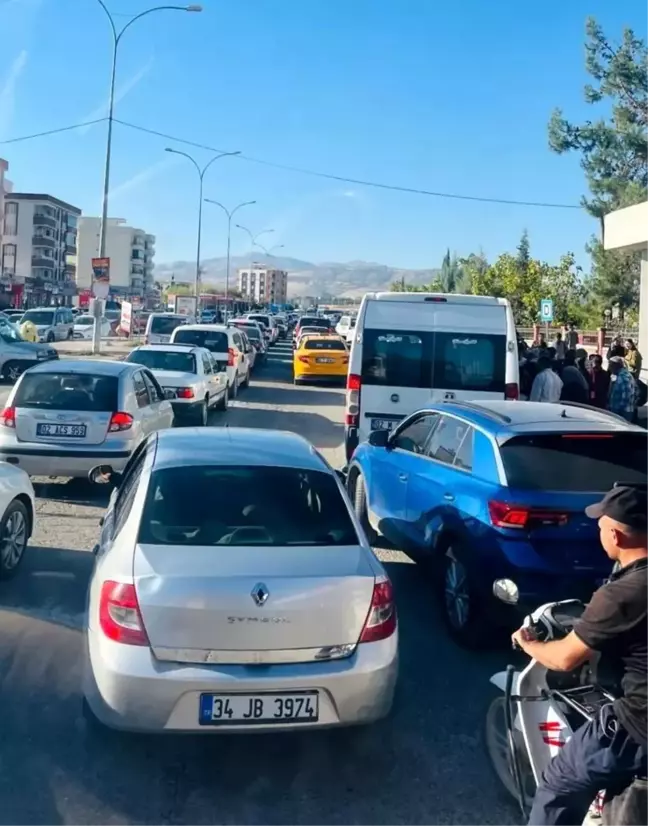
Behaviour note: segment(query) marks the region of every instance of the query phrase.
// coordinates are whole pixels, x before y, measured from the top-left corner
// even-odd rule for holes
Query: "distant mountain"
[[[269,259],[262,257],[253,259],[254,263],[285,269],[289,272],[288,285],[289,297],[306,296],[331,296],[355,298],[368,291],[388,290],[393,282],[404,278],[407,283],[418,286],[429,283],[439,274],[440,269],[411,270],[391,267],[374,262],[354,261],[346,263],[328,262],[317,264],[289,257],[275,256]],[[156,265],[155,279],[167,283],[174,275],[176,283],[193,283],[195,272],[195,264],[186,260]],[[226,273],[226,258],[220,257],[206,260],[202,264],[203,282],[210,285],[224,286]],[[250,257],[237,256],[231,258],[231,285],[236,286],[238,268],[249,267],[251,262]]]

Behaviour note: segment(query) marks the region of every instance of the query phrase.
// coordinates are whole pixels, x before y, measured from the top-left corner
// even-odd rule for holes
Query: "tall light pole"
[[[274,245],[269,249],[257,242],[255,242],[255,246],[259,247],[264,253],[268,258],[273,257],[273,251],[275,250],[282,249],[286,246],[283,244],[278,244]]]
[[[217,160],[223,157],[240,155],[240,151],[228,152],[223,152],[218,154],[212,158],[201,168],[196,160],[189,154],[183,151],[167,147],[164,151],[174,154],[180,155],[188,159],[193,165],[198,173],[199,179],[199,195],[198,218],[196,259],[195,290],[197,301],[197,310],[199,309],[200,301],[200,285],[201,277],[200,268],[201,246],[202,216],[203,194],[203,184],[205,174],[211,165]]]
[[[230,211],[221,203],[212,199],[205,198],[205,201],[221,208],[225,213],[227,217],[227,241],[226,264],[225,300],[226,312],[229,308],[229,293],[231,238],[231,231],[232,219],[235,213],[240,209],[246,206],[256,204],[256,201],[242,202]]]
[[[114,19],[103,0],[97,0],[107,17],[109,21],[113,38],[113,47],[109,102],[108,124],[104,176],[104,182],[102,202],[102,211],[99,246],[99,257],[104,258],[106,254],[106,247],[111,157],[116,73],[118,49],[122,36],[136,21],[154,12],[172,10],[190,12],[201,12],[203,8],[199,5],[189,5],[185,6],[173,5],[163,5],[147,9],[131,18],[119,31],[116,26]],[[93,337],[93,352],[100,353],[100,331],[99,314],[95,316],[95,329]]]

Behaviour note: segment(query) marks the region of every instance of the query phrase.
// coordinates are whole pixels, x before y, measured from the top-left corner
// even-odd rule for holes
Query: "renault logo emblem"
[[[257,583],[252,590],[251,595],[254,601],[257,606],[263,606],[266,602],[269,596],[269,592],[266,586],[262,583]]]

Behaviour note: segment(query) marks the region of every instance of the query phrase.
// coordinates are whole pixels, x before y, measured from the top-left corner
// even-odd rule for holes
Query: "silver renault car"
[[[398,631],[392,584],[369,545],[338,476],[309,442],[294,433],[240,428],[193,428],[163,431],[149,438],[134,454],[114,490],[104,519],[89,591],[84,710],[89,721],[120,729],[156,732],[231,732],[313,728],[370,723],[384,717],[391,708],[398,671]],[[97,479],[109,480],[110,468],[97,468]]]
[[[122,469],[137,446],[152,432],[172,426],[174,419],[172,406],[150,371],[141,365],[109,360],[80,359],[48,362],[36,365],[23,373],[12,390],[0,415],[0,459],[20,467],[30,475],[73,477],[86,477],[91,469],[99,464],[109,464],[116,469]]]

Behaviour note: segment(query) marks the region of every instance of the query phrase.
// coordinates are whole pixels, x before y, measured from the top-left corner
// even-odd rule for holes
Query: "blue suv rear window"
[[[506,341],[505,335],[470,334],[462,333],[365,329],[363,333],[362,364],[362,383],[368,385],[428,388],[505,393]]]
[[[510,487],[545,491],[600,492],[609,490],[618,481],[647,484],[648,480],[648,434],[631,432],[609,434],[544,434],[517,436],[505,442],[500,449],[505,472]]]

